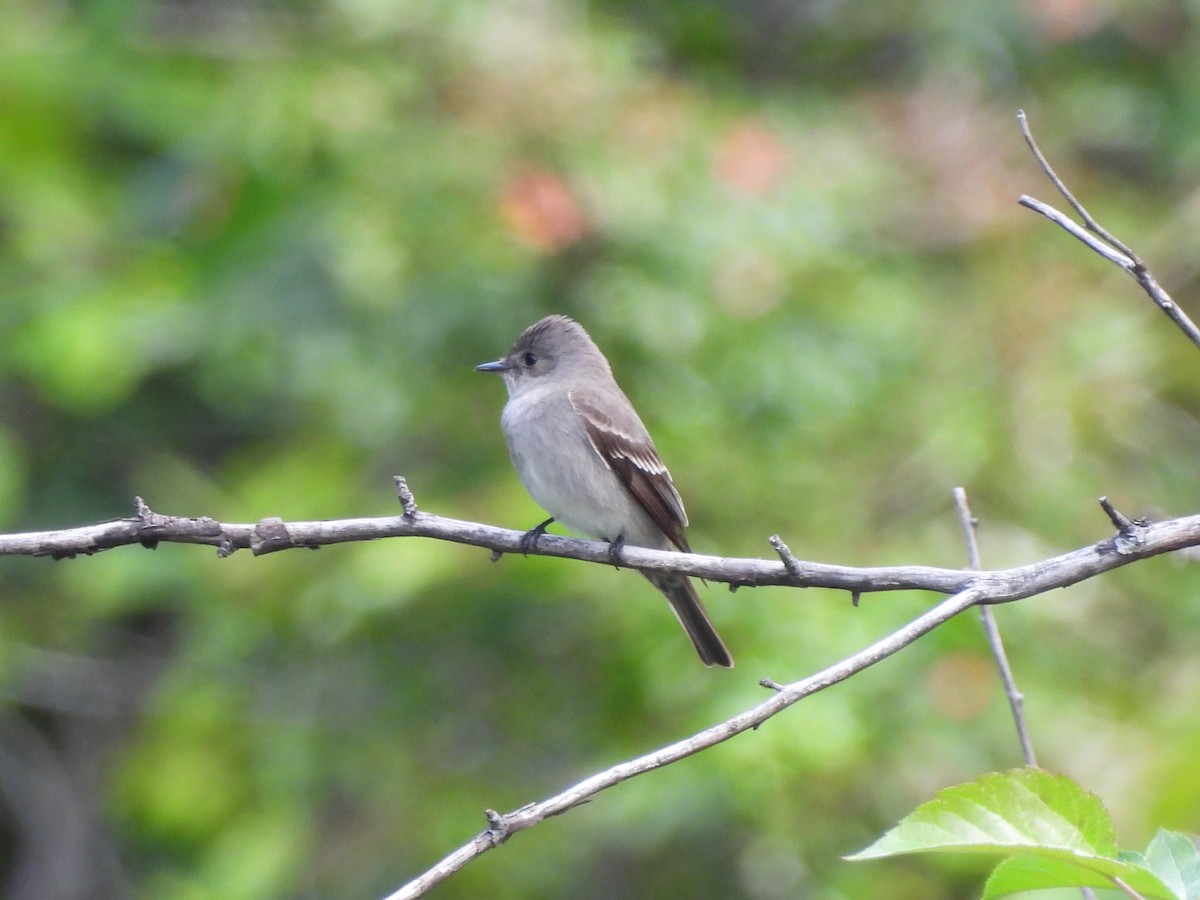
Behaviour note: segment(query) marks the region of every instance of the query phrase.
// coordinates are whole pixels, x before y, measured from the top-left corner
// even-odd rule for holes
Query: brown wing
[[[572,405],[583,421],[592,446],[643,508],[674,544],[685,552],[691,552],[682,530],[687,524],[687,517],[680,497],[644,426],[630,407],[621,410],[603,409],[594,392],[574,389],[569,394]]]

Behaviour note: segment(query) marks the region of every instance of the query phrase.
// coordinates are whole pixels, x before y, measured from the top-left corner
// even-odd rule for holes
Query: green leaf
[[[920,806],[872,845],[847,859],[856,860],[886,857],[899,854],[937,850],[1006,853],[1019,848],[1047,848],[1094,856],[1116,857],[1117,849],[1111,820],[1099,800],[1069,779],[1037,769],[1025,768],[1002,773],[990,773],[973,782],[948,788],[938,793],[934,799]]]
[[[1189,900],[1200,900],[1200,853],[1192,839],[1183,834],[1160,829],[1147,847],[1145,859],[1147,867],[1164,883],[1170,886],[1177,896]]]
[[[983,900],[989,900],[1019,892],[1054,888],[1087,887],[1102,889],[1114,889],[1116,878],[1148,900],[1182,900],[1183,895],[1177,893],[1145,868],[1129,861],[1103,858],[1071,859],[1048,855],[1035,855],[1036,851],[1028,851],[1001,862],[988,879],[983,895]]]
[[[1163,900],[1183,900],[1187,895],[1168,886],[1138,854],[1118,852],[1112,823],[1100,800],[1067,778],[1028,767],[1004,773],[990,773],[971,783],[948,788],[913,812],[871,846],[847,859],[860,860],[931,850],[1019,855],[1000,864],[987,883],[985,899],[1020,891],[1069,886],[1114,887],[1117,879],[1143,896]],[[1164,843],[1155,849],[1162,858],[1161,869],[1177,876],[1188,863],[1187,853],[1176,842]]]

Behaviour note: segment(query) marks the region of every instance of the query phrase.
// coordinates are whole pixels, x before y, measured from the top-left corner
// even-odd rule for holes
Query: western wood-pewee
[[[500,418],[514,466],[528,493],[553,517],[527,533],[526,539],[534,543],[548,524],[556,520],[585,535],[610,542],[615,558],[625,544],[648,548],[690,550],[683,531],[688,520],[680,497],[641,419],[613,377],[608,361],[580,324],[562,315],[551,315],[526,328],[504,358],[477,366],[478,371],[502,373],[510,397]],[[704,664],[733,667],[733,660],[711,622],[690,580],[683,575],[646,570],[641,573],[664,593]]]

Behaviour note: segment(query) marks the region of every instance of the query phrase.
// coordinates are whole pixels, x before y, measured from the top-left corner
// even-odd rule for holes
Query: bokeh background
[[[4,0],[0,9],[0,526],[8,532],[63,527],[127,515],[137,494],[159,512],[245,521],[395,514],[391,474],[405,473],[424,510],[523,529],[542,518],[511,471],[498,426],[503,386],[471,369],[501,354],[523,326],[552,311],[578,317],[608,354],[685,494],[699,552],[764,557],[776,532],[803,558],[848,564],[964,563],[950,489],[968,488],[988,567],[1024,564],[1107,536],[1099,494],[1132,516],[1197,512],[1200,356],[1124,275],[1015,202],[1022,192],[1058,202],[1021,142],[1014,115],[1023,106],[1048,154],[1096,215],[1144,256],[1175,299],[1197,315],[1200,214],[1200,6],[1192,0],[860,3],[774,0],[307,0]],[[124,548],[81,560],[0,559],[0,894],[10,898],[375,898],[394,890],[484,827],[483,813],[542,798],[599,769],[685,736],[765,699],[757,679],[794,680],[843,657],[912,618],[937,598],[913,593],[865,597],[859,609],[832,591],[706,589],[705,600],[739,663],[732,672],[704,670],[658,595],[631,572],[413,540],[219,559],[209,547]],[[1019,749],[975,617],[962,617],[897,656],[713,751],[623,785],[485,855],[436,891],[435,897],[968,898],[978,896],[986,862],[967,858],[842,862],[940,787],[1020,763]],[[1067,590],[998,609],[1042,763],[1098,792],[1114,812],[1123,846],[1142,847],[1157,828],[1200,829],[1200,571],[1179,557],[1150,560]]]

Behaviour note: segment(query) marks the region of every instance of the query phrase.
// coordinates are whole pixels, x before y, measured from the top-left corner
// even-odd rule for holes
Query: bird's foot
[[[534,550],[540,537],[545,533],[547,527],[555,521],[553,516],[524,533],[519,542],[521,552],[525,555]]]
[[[622,533],[614,540],[609,543],[608,554],[610,561],[615,567],[619,567],[621,563],[624,548],[626,543],[625,537]]]

